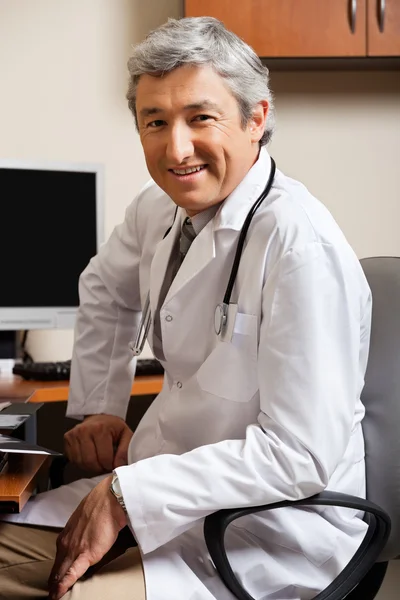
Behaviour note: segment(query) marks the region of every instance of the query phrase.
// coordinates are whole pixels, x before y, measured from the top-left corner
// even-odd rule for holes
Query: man
[[[81,481],[37,497],[23,517],[25,523],[61,527],[81,499],[58,538],[56,558],[49,579],[52,599],[127,598],[135,600],[232,600],[210,561],[202,534],[203,517],[225,507],[242,507],[308,497],[326,488],[363,496],[365,487],[364,450],[361,423],[364,412],[360,399],[368,351],[371,309],[371,295],[358,261],[330,214],[302,185],[276,171],[271,190],[256,211],[246,235],[226,321],[220,333],[219,314],[246,216],[273,176],[273,163],[265,148],[273,132],[273,108],[266,69],[248,46],[212,18],[171,20],[136,47],[128,65],[131,76],[128,99],[136,120],[151,180],[127,210],[126,218],[82,275],[68,414],[84,420],[66,436],[66,453],[73,462],[100,472],[116,472],[93,482]],[[335,578],[362,542],[366,527],[359,512],[333,508],[318,510],[291,508],[252,515],[234,523],[225,540],[233,569],[251,596],[259,600],[301,600],[312,598]],[[9,599],[39,597],[52,563],[57,532],[6,524],[2,526],[11,558],[0,582]],[[133,435],[124,421],[131,383],[128,350],[149,290],[152,321],[147,339],[165,367],[164,386]],[[127,524],[133,536],[124,547],[116,537]],[[41,560],[27,551],[27,545],[39,547]],[[94,564],[97,572],[81,579]],[[17,571],[19,583],[9,581]]]

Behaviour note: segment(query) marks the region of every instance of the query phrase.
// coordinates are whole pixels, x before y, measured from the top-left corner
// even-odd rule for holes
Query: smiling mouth
[[[205,169],[207,166],[205,163],[204,165],[194,166],[195,167],[190,167],[179,169],[169,169],[169,171],[176,175],[181,176],[189,175],[195,173],[199,172]]]

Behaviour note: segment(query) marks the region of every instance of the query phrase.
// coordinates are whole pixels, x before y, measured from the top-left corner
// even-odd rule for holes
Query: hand
[[[84,470],[94,473],[111,472],[113,469],[127,464],[128,447],[133,433],[124,420],[119,417],[111,415],[100,414],[86,417],[84,421],[73,428],[64,435],[65,452],[70,462],[74,463]]]
[[[112,479],[111,475],[104,479],[84,498],[70,518],[64,529],[57,538],[57,552],[54,564],[49,579],[50,600],[58,600],[83,576],[89,567],[99,562],[115,543],[119,532],[127,523],[127,518],[124,511],[109,489]]]

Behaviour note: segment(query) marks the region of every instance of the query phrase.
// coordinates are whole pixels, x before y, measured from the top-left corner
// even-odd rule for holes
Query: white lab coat
[[[271,193],[253,218],[243,251],[224,339],[214,333],[214,310],[223,299],[241,227],[248,211],[265,186],[270,170],[270,157],[264,148],[256,164],[194,241],[166,297],[160,313],[166,373],[162,393],[154,400],[131,440],[128,466],[117,469],[133,532],[143,554],[148,600],[234,600],[217,577],[202,536],[203,517],[223,507],[240,507],[308,497],[326,488],[361,496],[365,494],[364,445],[360,423],[365,412],[360,400],[368,354],[371,310],[371,294],[358,260],[331,215],[301,184],[277,172]],[[129,345],[149,288],[153,315],[173,243],[179,234],[182,212],[180,208],[169,235],[161,239],[173,220],[175,206],[162,190],[150,182],[127,209],[126,217],[83,274],[80,285],[81,305],[77,324],[68,415],[75,416],[102,412],[125,416],[131,382]],[[367,529],[359,513],[345,509],[286,509],[247,516],[230,527],[226,541],[233,567],[250,594],[258,600],[295,600],[312,598],[336,576],[357,549]],[[61,525],[95,481],[84,480],[34,499],[19,519],[28,522]]]

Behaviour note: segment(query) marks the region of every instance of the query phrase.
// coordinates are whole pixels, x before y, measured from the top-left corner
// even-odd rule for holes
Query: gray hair
[[[137,86],[141,75],[146,74],[160,76],[184,65],[210,65],[224,80],[238,103],[243,129],[247,124],[257,104],[263,100],[268,100],[269,107],[264,134],[260,141],[260,145],[266,145],[270,140],[274,131],[275,121],[272,92],[269,87],[269,72],[252,48],[231,31],[227,30],[221,21],[211,17],[189,17],[177,20],[169,19],[167,23],[149,33],[144,41],[135,46],[131,57],[128,62],[130,78],[127,96],[129,107],[134,116],[137,128],[136,98]]]

